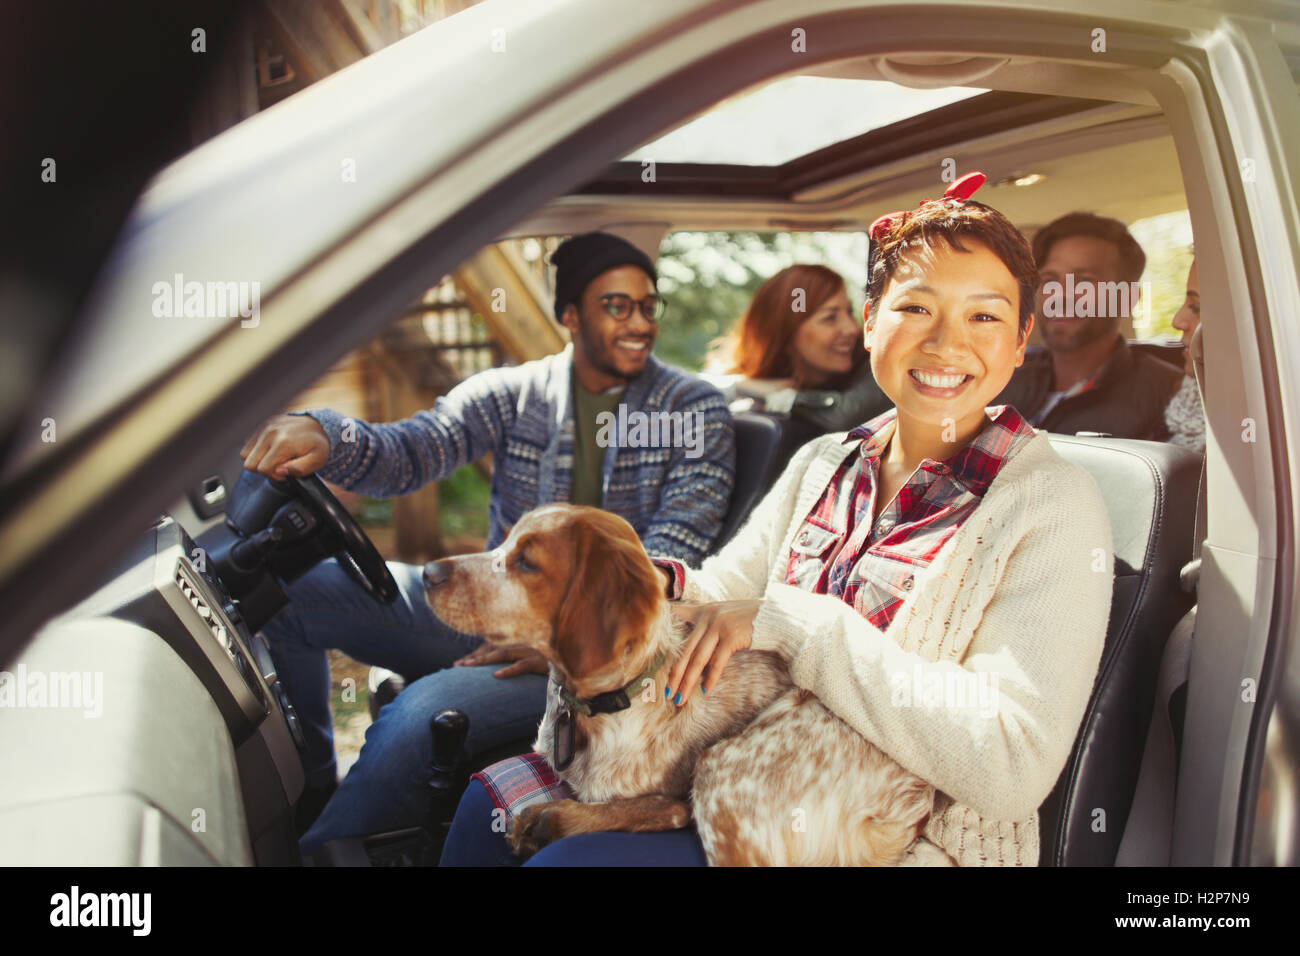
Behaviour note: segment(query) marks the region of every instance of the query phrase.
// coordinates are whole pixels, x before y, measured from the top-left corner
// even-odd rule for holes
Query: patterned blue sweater
[[[346,489],[379,498],[411,493],[492,451],[495,455],[487,549],[496,548],[512,525],[529,510],[550,502],[568,502],[573,468],[572,347],[561,352],[514,367],[494,368],[475,374],[438,399],[433,408],[396,423],[372,424],[349,419],[329,409],[305,411],[322,425],[330,441],[331,455],[319,476]],[[612,433],[603,464],[603,507],[629,520],[649,552],[678,558],[696,566],[708,552],[728,508],[735,468],[734,435],[728,408],[719,390],[650,356],[643,372],[629,383],[621,400],[634,423],[632,412],[684,413],[701,431],[683,447],[649,447],[664,440],[662,428],[649,438],[629,427]],[[672,416],[661,415],[651,421],[669,422]]]

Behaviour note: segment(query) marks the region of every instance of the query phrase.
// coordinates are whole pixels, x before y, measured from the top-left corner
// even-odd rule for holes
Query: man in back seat
[[[1121,221],[1078,211],[1053,221],[1035,236],[1032,249],[1041,274],[1036,310],[1046,348],[1032,349],[996,402],[1013,404],[1037,428],[1059,433],[1096,432],[1117,436],[1162,441],[1170,439],[1164,410],[1183,382],[1179,369],[1130,348],[1120,331],[1121,321],[1129,318],[1137,301],[1138,282],[1145,267],[1145,253]]]

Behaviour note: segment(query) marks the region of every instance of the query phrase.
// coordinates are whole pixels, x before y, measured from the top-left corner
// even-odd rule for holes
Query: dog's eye
[[[537,566],[533,565],[522,553],[516,557],[515,564],[517,569],[526,572],[532,572],[537,570]]]

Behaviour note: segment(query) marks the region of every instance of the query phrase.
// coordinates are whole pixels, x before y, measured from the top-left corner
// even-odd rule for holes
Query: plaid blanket
[[[508,820],[530,805],[564,799],[575,799],[576,795],[570,786],[559,778],[543,756],[534,752],[500,761],[473,774],[471,779],[478,780],[486,789],[496,808],[504,810]]]

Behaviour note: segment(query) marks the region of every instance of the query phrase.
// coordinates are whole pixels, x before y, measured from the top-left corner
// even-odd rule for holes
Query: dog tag
[[[575,726],[572,712],[567,704],[562,703],[558,709],[553,736],[553,747],[552,768],[557,771],[562,771],[568,768],[573,759],[575,746]]]

